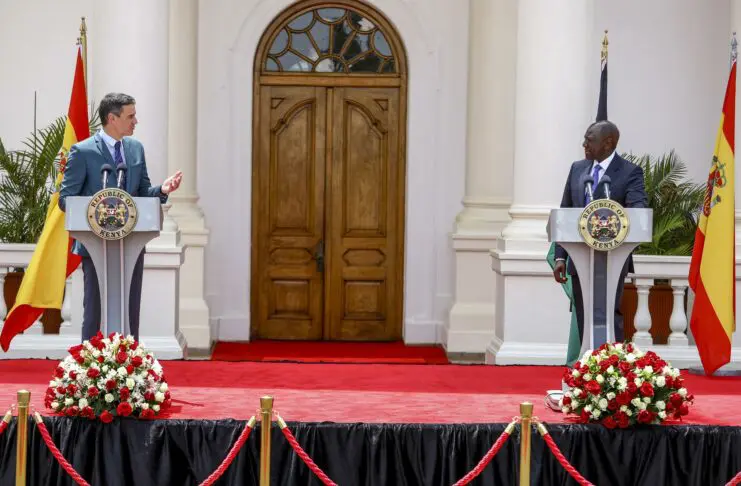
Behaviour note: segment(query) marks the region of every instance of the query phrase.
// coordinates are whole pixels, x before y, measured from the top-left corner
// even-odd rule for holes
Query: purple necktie
[[[114,162],[117,168],[119,164],[124,163],[123,158],[121,152],[121,147],[122,143],[121,141],[117,141],[114,146]],[[126,190],[127,185],[126,184],[126,179],[127,175],[125,171],[122,175],[122,181],[121,185],[123,190]]]
[[[593,196],[596,194],[600,170],[603,168],[598,164],[594,167],[593,174],[593,179],[592,192]]]

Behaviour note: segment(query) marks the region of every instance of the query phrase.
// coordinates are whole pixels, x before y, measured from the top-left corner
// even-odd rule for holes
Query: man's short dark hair
[[[104,127],[107,123],[107,118],[110,113],[120,117],[124,105],[132,105],[136,103],[135,99],[131,96],[123,93],[109,93],[104,96],[99,105],[98,112],[100,120]]]
[[[620,134],[618,127],[612,122],[607,120],[603,120],[595,122],[590,126],[595,128],[601,140],[609,136],[612,136],[615,144],[617,144]]]

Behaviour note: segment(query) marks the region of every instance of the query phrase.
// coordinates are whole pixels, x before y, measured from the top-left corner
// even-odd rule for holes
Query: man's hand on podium
[[[176,173],[169,177],[165,180],[161,187],[161,192],[164,194],[168,194],[178,189],[182,179],[182,172],[178,170]]]
[[[553,273],[555,280],[559,283],[564,283],[567,281],[566,272],[566,265],[564,261],[560,260],[556,262],[554,268]]]

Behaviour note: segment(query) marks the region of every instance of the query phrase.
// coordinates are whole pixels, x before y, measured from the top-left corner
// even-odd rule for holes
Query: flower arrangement
[[[162,368],[158,361],[132,337],[113,333],[106,338],[99,332],[95,337],[69,349],[70,354],[57,367],[45,395],[45,406],[55,412],[68,416],[78,416],[93,420],[98,418],[105,423],[110,423],[115,416],[130,416],[150,420],[171,405],[171,398]]]
[[[637,424],[658,424],[669,418],[680,419],[689,413],[689,406],[695,398],[686,390],[678,369],[672,367],[652,351],[644,353],[632,344],[606,343],[596,350],[587,352],[573,368],[565,371],[564,380],[570,389],[561,400],[562,413],[577,415],[581,423],[596,422],[610,428],[625,428]]]

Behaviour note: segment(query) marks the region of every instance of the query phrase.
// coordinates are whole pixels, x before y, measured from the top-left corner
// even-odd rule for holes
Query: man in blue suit
[[[120,93],[109,93],[101,100],[98,111],[103,128],[93,136],[71,147],[60,191],[59,206],[64,212],[66,196],[91,196],[103,188],[101,172],[102,165],[109,164],[113,169],[122,164],[127,168],[121,187],[134,197],[158,197],[163,204],[167,201],[168,194],[177,189],[181,182],[182,174],[179,170],[160,186],[152,186],[147,171],[143,145],[131,137],[137,122],[134,97]],[[84,280],[82,340],[88,340],[98,332],[101,320],[101,301],[96,270],[86,248],[75,240],[72,252],[81,256]],[[132,279],[129,304],[130,328],[132,334],[138,341],[144,251],[137,260]],[[116,172],[108,175],[107,187],[117,187]]]

